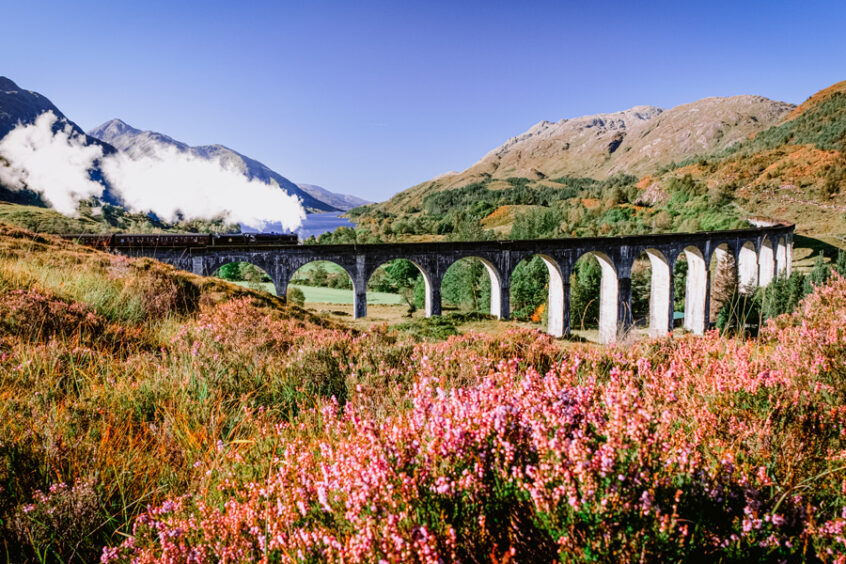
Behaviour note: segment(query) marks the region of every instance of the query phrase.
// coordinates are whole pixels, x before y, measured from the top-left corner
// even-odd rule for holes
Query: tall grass
[[[150,261],[130,261],[0,227],[0,553],[15,561],[92,561],[101,557],[141,561],[205,559],[334,560],[527,560],[604,561],[712,559],[725,561],[834,560],[846,549],[844,442],[846,281],[837,277],[806,299],[798,313],[770,320],[757,341],[706,336],[631,343],[624,348],[562,350],[549,336],[522,329],[499,336],[469,334],[422,342],[379,325],[360,333],[317,318],[276,298],[177,271]]]

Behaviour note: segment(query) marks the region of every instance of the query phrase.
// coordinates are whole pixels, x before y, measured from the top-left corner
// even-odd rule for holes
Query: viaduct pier
[[[790,273],[794,226],[788,223],[739,230],[589,238],[380,244],[309,245],[288,244],[253,246],[187,246],[150,244],[121,247],[121,234],[112,236],[111,249],[129,256],[150,257],[200,275],[214,275],[222,265],[234,262],[248,262],[264,270],[272,279],[278,295],[284,296],[291,278],[299,268],[313,261],[330,261],[342,267],[352,279],[354,294],[354,318],[367,316],[366,289],[369,278],[380,265],[396,259],[408,259],[420,270],[425,282],[425,310],[427,316],[439,315],[441,311],[441,284],[446,270],[458,260],[471,257],[481,260],[490,276],[491,288],[490,314],[501,319],[508,319],[510,280],[515,267],[523,260],[539,255],[549,270],[548,321],[547,331],[556,337],[570,332],[570,275],[577,260],[584,255],[595,256],[601,267],[599,338],[602,343],[612,343],[632,325],[632,265],[641,254],[647,256],[651,265],[649,328],[651,335],[662,335],[673,329],[674,265],[683,255],[687,262],[684,328],[695,333],[702,333],[707,328],[712,274],[709,266],[714,256],[719,264],[732,258],[739,287],[744,291],[767,285],[778,275]]]

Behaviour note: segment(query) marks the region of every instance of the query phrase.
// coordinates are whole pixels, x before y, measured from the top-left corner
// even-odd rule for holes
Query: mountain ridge
[[[299,188],[316,198],[333,206],[343,211],[347,211],[356,207],[368,204],[372,202],[350,194],[335,193],[322,186],[304,183],[296,183]]]
[[[54,104],[45,96],[37,92],[20,88],[16,83],[7,77],[0,75],[0,139],[20,124],[27,125],[33,123],[38,116],[46,112],[52,112],[57,119],[53,127],[54,132],[63,129],[66,125],[70,126],[74,134],[85,138],[85,144],[96,144],[102,147],[105,154],[115,153],[115,148],[109,144],[87,134],[81,127],[71,120]]]
[[[305,207],[314,211],[344,211],[367,202],[354,196],[331,192],[321,187],[315,187],[321,190],[305,189],[264,164],[222,144],[192,146],[159,132],[137,129],[117,117],[89,130],[89,135],[110,143],[133,158],[150,155],[160,148],[169,146],[203,159],[218,159],[225,164],[238,168],[246,177],[269,183],[275,182],[289,194],[295,194],[301,198]],[[346,202],[346,198],[351,198],[354,205],[334,205]],[[319,194],[325,195],[326,199],[321,198]]]
[[[297,195],[307,209],[322,211],[338,211],[334,207],[319,201],[297,187],[293,182],[262,164],[222,145],[207,145],[192,147],[165,134],[149,130],[139,130],[116,117],[90,130],[89,135],[107,142],[124,152],[134,159],[155,154],[158,150],[171,147],[180,152],[187,153],[202,159],[219,158],[220,162],[235,167],[248,178],[270,183],[274,182],[287,193]]]
[[[797,106],[753,95],[727,97],[709,97],[666,109],[642,104],[622,111],[561,119],[557,121],[543,120],[491,150],[464,171],[436,177],[402,191],[374,207],[394,212],[419,207],[426,195],[439,191],[457,188],[476,182],[504,183],[509,177],[519,177],[541,182],[558,177],[584,177],[604,179],[619,173],[643,175],[668,165],[700,154],[723,150],[779,122]]]

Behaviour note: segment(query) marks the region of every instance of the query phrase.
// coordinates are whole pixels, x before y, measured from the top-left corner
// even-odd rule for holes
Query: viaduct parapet
[[[493,241],[324,245],[283,245],[257,248],[159,247],[119,249],[125,255],[150,257],[201,275],[214,275],[222,265],[234,262],[252,263],[267,272],[273,281],[278,295],[285,296],[291,277],[299,268],[313,261],[330,261],[342,267],[352,279],[354,294],[354,318],[367,316],[366,289],[369,278],[380,265],[396,259],[407,259],[416,265],[425,280],[426,316],[440,315],[441,311],[441,284],[447,268],[460,259],[474,257],[480,259],[487,269],[491,283],[490,314],[501,319],[508,319],[510,312],[509,298],[510,282],[514,269],[522,260],[537,256],[542,258],[549,270],[548,332],[557,337],[570,332],[570,275],[577,260],[584,255],[594,255],[601,266],[599,338],[602,343],[612,343],[632,325],[631,299],[632,295],[631,274],[634,261],[644,253],[650,259],[651,273],[649,328],[651,335],[662,335],[673,329],[674,265],[681,256],[686,257],[688,268],[685,291],[684,328],[695,333],[703,333],[707,326],[711,288],[711,259],[716,256],[718,265],[731,258],[740,290],[747,292],[769,284],[777,275],[790,273],[794,225],[778,224],[750,229],[708,232],[661,234],[613,237]]]

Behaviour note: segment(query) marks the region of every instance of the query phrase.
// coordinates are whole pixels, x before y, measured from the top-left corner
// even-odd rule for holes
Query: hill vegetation
[[[68,216],[37,202],[30,205],[0,201],[0,222],[38,233],[53,234],[106,233],[126,232],[139,233],[179,232],[224,233],[240,232],[240,226],[228,224],[221,220],[187,220],[174,223],[164,222],[149,214],[128,212],[123,207],[93,202],[84,202],[79,205],[78,214],[74,216]]]
[[[498,148],[465,172],[441,177],[401,192],[385,203],[363,206],[350,213],[368,233],[386,239],[425,234],[433,237],[456,231],[456,216],[436,222],[427,219],[450,203],[467,208],[476,204],[469,216],[484,216],[497,212],[497,207],[530,204],[561,208],[562,232],[580,236],[600,233],[603,220],[597,217],[615,207],[631,215],[651,219],[661,216],[649,228],[662,231],[706,229],[727,219],[766,215],[796,222],[801,233],[834,237],[846,232],[843,216],[846,206],[841,192],[846,182],[846,80],[816,94],[799,107],[765,103],[763,99],[751,99],[740,105],[733,99],[705,99],[716,105],[712,115],[701,115],[703,101],[655,114],[634,113],[641,119],[596,116],[561,122],[562,127],[553,134],[536,128]],[[646,128],[651,136],[660,131],[681,131],[675,122],[688,124],[687,134],[700,127],[703,138],[722,138],[726,130],[704,125],[724,114],[726,104],[734,112],[736,124],[743,124],[745,134],[662,160],[649,160],[650,169],[624,166],[590,175],[554,174],[556,160],[571,154],[567,142],[584,139],[589,131],[597,130],[598,138],[625,131],[626,143],[637,137],[630,128]],[[532,173],[523,168],[485,170],[479,166],[494,156],[513,152],[524,158],[531,144],[548,143],[557,138],[559,142],[533,154]],[[673,196],[679,192],[711,196],[708,202],[711,213],[725,214],[725,219],[684,222],[709,210],[697,210],[685,218]],[[588,151],[582,171],[589,172],[591,163],[602,161]],[[587,214],[582,207],[592,212],[598,222],[580,219]],[[666,134],[660,142],[673,144],[674,137]],[[400,227],[389,232],[383,226],[396,224]],[[688,123],[696,115],[701,123]],[[514,194],[517,186],[524,192]]]
[[[846,280],[836,275],[801,303],[796,313],[770,321],[755,341],[708,336],[645,341],[622,348],[561,347],[549,337],[530,330],[513,330],[506,336],[465,335],[432,342],[377,327],[362,333],[322,320],[270,296],[176,270],[153,261],[121,258],[14,228],[0,227],[0,530],[4,552],[14,561],[93,561],[102,553],[106,561],[216,560],[477,561],[490,559],[600,561],[717,559],[722,561],[833,560],[844,551],[844,439]]]

